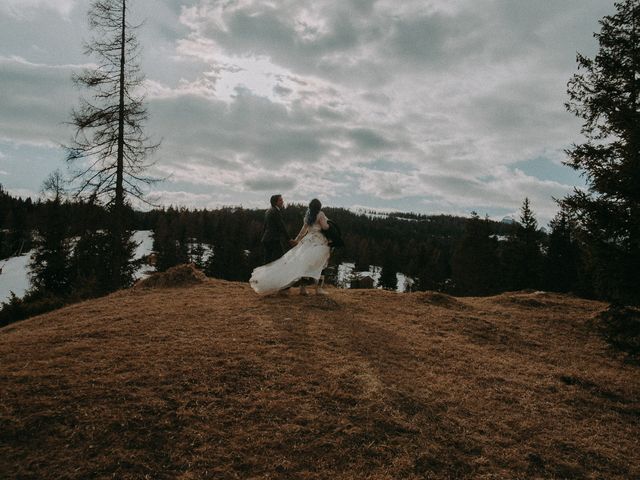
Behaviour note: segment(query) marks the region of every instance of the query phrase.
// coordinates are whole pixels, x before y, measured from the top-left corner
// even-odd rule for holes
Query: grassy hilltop
[[[129,290],[74,305],[0,329],[0,478],[67,479],[110,478],[197,479],[295,478],[306,479],[538,478],[640,478],[640,367],[623,362],[595,332],[593,323],[606,304],[543,292],[517,292],[482,298],[457,298],[430,292],[402,294],[376,290],[330,290],[329,297],[301,297],[294,290],[287,296],[258,298],[246,284],[207,279],[183,268]]]

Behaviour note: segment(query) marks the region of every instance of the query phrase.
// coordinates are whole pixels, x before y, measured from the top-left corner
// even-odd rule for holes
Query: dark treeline
[[[353,262],[357,271],[368,271],[372,265],[382,268],[379,287],[396,289],[396,272],[401,272],[414,280],[412,290],[435,290],[458,295],[485,295],[505,291],[531,288],[575,293],[585,296],[597,296],[591,287],[588,267],[582,257],[577,233],[565,214],[559,214],[551,223],[551,232],[547,233],[539,228],[529,202],[525,200],[518,223],[508,224],[481,218],[475,213],[469,218],[440,215],[397,214],[386,216],[359,214],[340,208],[325,208],[327,215],[341,226],[346,246],[332,253],[331,265]],[[210,211],[169,208],[136,214],[138,228],[155,230],[156,267],[160,272],[179,263],[194,262],[209,276],[246,282],[252,269],[261,264],[262,254],[260,242],[265,211],[236,208],[226,208]],[[293,237],[302,224],[304,206],[290,205],[282,213],[289,230]]]
[[[379,287],[396,289],[396,271],[414,279],[413,290],[435,290],[458,295],[482,295],[529,288],[575,293],[586,296],[599,296],[592,287],[588,264],[583,257],[578,234],[565,214],[559,214],[551,224],[551,233],[540,230],[529,202],[525,200],[518,223],[509,224],[481,218],[475,213],[469,218],[441,215],[433,216],[397,213],[386,216],[355,213],[342,208],[325,208],[326,214],[342,228],[346,247],[333,251],[331,262],[334,266],[344,262],[354,262],[356,271],[367,271],[372,266],[382,267]],[[24,252],[34,249],[37,258],[31,265],[33,286],[54,294],[81,288],[84,296],[99,295],[109,290],[102,286],[104,263],[100,253],[105,239],[98,234],[108,216],[103,208],[86,204],[55,201],[36,201],[17,199],[0,190],[0,246],[4,259],[20,249]],[[193,262],[209,276],[237,281],[247,281],[252,270],[262,262],[261,236],[263,230],[264,210],[229,207],[215,210],[192,210],[184,208],[168,208],[143,212],[128,210],[128,230],[152,230],[154,234],[154,257],[156,270],[163,271],[177,264]],[[293,238],[301,226],[305,208],[301,205],[288,205],[282,215]],[[62,273],[38,271],[38,263],[54,265],[56,261]],[[46,257],[55,249],[64,252],[57,257]],[[73,249],[68,239],[75,239]]]
[[[459,250],[458,245],[475,220],[444,215],[430,216],[416,214],[383,216],[360,214],[341,208],[325,208],[327,215],[341,227],[346,246],[333,252],[330,263],[334,266],[344,262],[353,262],[357,271],[368,271],[371,266],[382,267],[382,287],[395,289],[396,271],[417,279],[413,289],[435,289],[463,294],[476,293],[473,289],[456,288],[451,278],[453,254]],[[193,210],[172,208],[136,214],[138,228],[153,230],[157,270],[161,271],[180,263],[193,262],[209,276],[240,281],[248,281],[251,270],[262,263],[262,252],[260,241],[263,229],[264,211],[230,207],[216,210]],[[289,205],[284,210],[283,217],[293,238],[302,224],[305,207],[298,205]],[[509,236],[515,226],[483,219],[488,234],[496,244],[500,243],[497,238]],[[495,285],[493,291],[500,288]]]
[[[113,240],[108,231],[110,217],[106,208],[88,203],[62,201],[60,195],[55,195],[54,199],[33,201],[14,198],[7,194],[0,184],[0,250],[2,254],[1,269],[8,257],[30,253],[29,268],[31,287],[22,299],[12,295],[8,302],[3,302],[0,312],[0,325],[57,308],[68,303],[112,292],[113,264],[108,260]],[[127,229],[122,247],[131,259],[136,245],[129,239],[131,231]],[[129,261],[122,270],[130,277],[137,266],[137,262]],[[133,225],[135,213],[127,208],[125,217],[128,224]],[[0,270],[0,282],[4,279]]]
[[[47,217],[50,212],[47,205],[52,203],[48,201],[17,198],[8,194],[0,183],[0,259],[4,259],[30,250],[34,247],[35,233],[50,221]],[[80,236],[89,228],[96,227],[104,227],[105,217],[105,209],[99,206],[81,202],[61,202],[59,206],[59,213],[64,220],[66,230],[69,237]]]

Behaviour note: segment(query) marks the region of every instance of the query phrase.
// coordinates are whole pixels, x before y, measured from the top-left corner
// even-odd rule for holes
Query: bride
[[[328,219],[321,209],[321,202],[317,199],[313,199],[310,203],[304,219],[303,226],[294,241],[296,246],[288,251],[285,255],[274,261],[253,270],[250,283],[253,289],[259,294],[272,294],[289,287],[301,279],[309,278],[314,279],[316,294],[324,294],[320,284],[322,270],[327,266],[330,253],[330,249],[327,239],[321,231],[329,229]],[[303,283],[300,287],[300,295],[307,295],[306,287]]]

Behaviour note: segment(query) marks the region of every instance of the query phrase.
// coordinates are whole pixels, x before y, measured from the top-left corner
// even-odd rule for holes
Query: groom
[[[264,248],[264,260],[265,264],[270,263],[278,259],[285,253],[282,245],[282,240],[288,240],[289,246],[294,246],[296,242],[290,238],[288,232],[281,215],[281,211],[284,206],[284,201],[281,194],[276,194],[271,196],[270,201],[271,207],[266,212],[265,219],[264,232],[261,240]]]

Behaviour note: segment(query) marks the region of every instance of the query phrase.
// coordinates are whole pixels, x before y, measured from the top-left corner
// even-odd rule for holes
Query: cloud
[[[178,89],[171,94],[167,92],[150,99],[151,125],[164,139],[162,156],[173,157],[179,154],[183,157],[196,157],[207,151],[218,158],[232,159],[243,164],[271,168],[280,168],[292,163],[303,163],[340,162],[347,152],[356,157],[363,146],[371,148],[393,145],[382,132],[369,128],[351,128],[357,121],[344,114],[335,114],[331,120],[327,120],[327,108],[301,102],[287,106],[256,95],[245,89],[237,89],[235,95],[229,103]],[[175,124],[184,126],[180,131],[175,131]]]
[[[305,82],[308,92],[305,99],[316,96],[326,102],[329,97],[318,93],[318,81],[334,86],[334,100],[345,105],[344,111],[359,112],[342,122],[359,149],[356,156],[366,155],[366,151],[394,145],[386,141],[390,120],[396,120],[396,134],[405,140],[398,144],[429,162],[473,167],[517,162],[549,150],[550,142],[560,151],[575,137],[578,122],[565,112],[562,103],[568,73],[544,69],[559,52],[549,39],[559,35],[549,24],[567,27],[573,16],[583,20],[589,9],[584,8],[575,16],[567,6],[514,8],[509,2],[453,2],[453,6],[437,2],[404,2],[402,8],[390,2],[343,3],[339,8],[334,2],[320,2],[309,8],[302,3],[290,1],[278,8],[259,2],[245,1],[223,6],[217,2],[203,1],[182,11],[181,21],[192,30],[180,53],[213,62],[217,56],[228,56],[232,65],[234,55],[255,55],[271,63],[272,70],[284,69]],[[449,157],[429,155],[435,144],[465,145],[465,155]],[[285,103],[302,96],[297,85],[274,85],[268,90],[287,94],[273,100]],[[346,8],[350,10],[349,22],[343,22]],[[188,45],[207,45],[202,50],[192,49]],[[255,93],[261,90],[255,86],[250,90]],[[368,91],[373,84],[378,91]]]
[[[153,204],[167,207],[170,206],[177,206],[189,208],[218,208],[225,205],[231,205],[231,198],[218,195],[214,193],[210,194],[198,194],[188,191],[155,190],[147,195],[146,199]],[[137,201],[136,207],[147,209],[149,206],[141,202]]]
[[[571,190],[571,186],[550,180],[541,180],[535,177],[528,175],[517,169],[511,170],[505,167],[495,167],[491,174],[485,177],[463,176],[457,175],[451,176],[420,174],[420,179],[423,183],[423,188],[433,196],[453,205],[465,206],[471,209],[477,210],[481,208],[488,209],[511,208],[514,212],[520,207],[525,196],[529,197],[536,212],[546,219],[550,219],[558,208],[551,199],[562,197]]]
[[[77,3],[77,0],[4,0],[0,5],[0,13],[4,13],[18,19],[26,19],[35,14],[36,11],[42,9],[53,11],[62,17],[68,19],[69,15]]]
[[[361,9],[349,9],[348,2],[342,5],[331,2],[319,2],[311,6],[302,2],[289,1],[283,2],[276,7],[262,2],[239,2],[227,5],[203,0],[199,5],[184,9],[180,21],[192,30],[188,43],[183,44],[183,52],[208,58],[218,47],[230,55],[241,55],[266,56],[276,64],[305,75],[312,74],[320,76],[322,72],[330,72],[347,80],[357,66],[361,72],[367,64],[371,76],[386,76],[381,68],[375,69],[376,62],[365,58],[360,62],[346,56],[358,54],[363,46],[362,29],[367,30],[367,19]],[[199,45],[209,45],[205,53],[194,48]],[[373,38],[376,32],[369,32],[368,36]]]
[[[71,107],[77,100],[77,93],[72,90],[71,75],[81,67],[80,65],[51,65],[31,63],[20,57],[0,57],[0,66],[2,70],[2,91],[0,95],[0,138],[6,141],[35,145],[48,145],[54,148],[67,139],[71,131],[64,123],[69,120]]]
[[[136,15],[148,21],[140,31],[150,119],[145,132],[163,141],[153,172],[169,177],[161,194],[172,201],[263,204],[267,192],[274,188],[305,204],[314,195],[348,207],[349,202],[389,208],[461,212],[483,207],[493,212],[516,211],[525,195],[548,216],[555,207],[551,198],[571,189],[572,177],[550,167],[564,157],[562,150],[579,136],[579,121],[564,111],[566,82],[575,69],[575,51],[590,53],[596,48],[591,33],[598,28],[597,20],[612,8],[600,0],[568,0],[561,2],[514,2],[510,0],[353,0],[283,1],[141,0],[134,3]],[[86,33],[86,12],[73,1],[8,0],[0,6],[0,29],[3,40],[0,50],[0,136],[9,144],[55,145],[68,139],[71,129],[63,124],[80,94],[71,87],[70,73],[88,59],[81,54],[81,39]],[[70,29],[64,15],[78,28]]]
[[[261,177],[256,177],[244,180],[244,186],[248,189],[256,191],[272,191],[281,190],[290,191],[294,189],[297,183],[295,179],[286,177],[276,176],[269,174]]]

